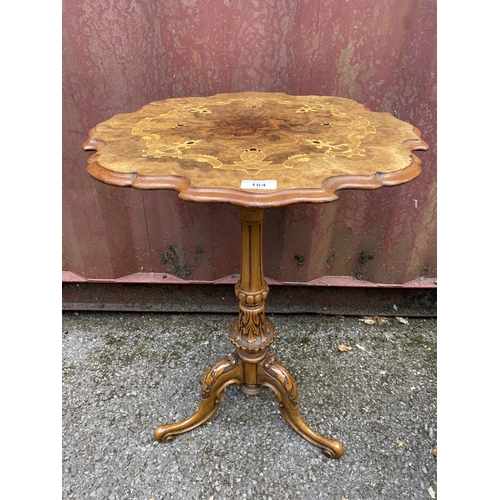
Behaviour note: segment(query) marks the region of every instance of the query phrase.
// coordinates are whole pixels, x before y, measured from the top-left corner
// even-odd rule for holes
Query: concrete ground
[[[165,445],[155,441],[153,431],[157,425],[185,419],[197,409],[200,396],[200,381],[207,368],[233,350],[225,334],[234,314],[212,314],[65,312],[63,316],[63,391],[62,499],[150,500],[177,499],[221,500],[244,499],[279,500],[283,499],[386,500],[437,498],[437,459],[432,452],[437,448],[436,387],[436,320],[407,318],[407,324],[394,318],[368,325],[356,317],[270,314],[278,329],[277,339],[270,350],[297,380],[301,416],[314,431],[342,442],[346,453],[338,460],[330,459],[292,430],[281,415],[269,389],[256,396],[245,395],[235,385],[228,388],[219,410],[207,423]],[[342,344],[353,349],[341,353],[337,347]]]

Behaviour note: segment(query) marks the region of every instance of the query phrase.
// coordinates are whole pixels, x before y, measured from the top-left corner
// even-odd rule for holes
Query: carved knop
[[[257,292],[250,292],[243,290],[240,286],[240,282],[238,282],[235,287],[235,294],[243,305],[247,305],[251,306],[258,305],[266,300],[269,293],[269,288],[267,284],[265,284],[265,287]]]
[[[248,308],[240,305],[239,317],[230,324],[228,333],[230,341],[237,347],[246,351],[254,353],[266,348],[273,342],[276,336],[276,330],[274,324],[265,316],[264,309],[263,301],[257,308]]]

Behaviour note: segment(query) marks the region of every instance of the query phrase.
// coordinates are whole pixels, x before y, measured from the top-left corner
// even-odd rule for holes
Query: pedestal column
[[[339,458],[345,452],[341,443],[322,436],[310,429],[301,418],[298,406],[298,394],[296,382],[286,368],[277,361],[274,355],[268,354],[268,350],[276,336],[276,327],[265,315],[265,303],[269,290],[263,274],[262,243],[262,231],[263,209],[241,209],[241,276],[235,287],[235,292],[239,300],[239,315],[230,325],[228,331],[229,340],[236,348],[236,352],[229,354],[210,368],[205,374],[202,381],[202,394],[199,409],[189,418],[181,422],[158,426],[155,430],[155,438],[166,443],[172,441],[175,435],[189,431],[205,422],[219,409],[221,401],[224,397],[224,389],[230,385],[239,385],[242,391],[252,395],[260,393],[265,387],[270,388],[275,393],[281,414],[296,432],[313,444],[321,448],[328,458]]]
[[[235,287],[235,293],[239,300],[239,316],[230,324],[228,333],[230,341],[236,346],[238,355],[244,362],[244,380],[241,386],[242,391],[249,394],[257,394],[262,390],[262,386],[257,383],[257,363],[265,358],[269,347],[276,337],[276,330],[274,324],[265,316],[265,300],[270,292],[263,273],[262,242],[262,230],[263,210],[240,209],[241,227],[241,271],[240,278]]]

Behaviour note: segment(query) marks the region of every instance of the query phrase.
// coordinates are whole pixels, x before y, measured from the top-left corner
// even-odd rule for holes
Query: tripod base
[[[154,432],[155,438],[162,442],[171,442],[176,435],[190,431],[210,419],[220,407],[220,403],[225,396],[224,389],[230,385],[240,385],[243,392],[254,395],[260,393],[264,387],[270,388],[275,393],[281,414],[294,430],[311,443],[320,448],[328,458],[339,458],[344,452],[343,446],[340,442],[323,437],[312,430],[305,424],[300,415],[298,405],[298,394],[296,382],[292,376],[284,366],[277,362],[274,355],[268,355],[255,364],[242,359],[237,352],[230,354],[211,367],[205,374],[202,383],[202,394],[199,409],[189,418],[177,423],[158,426]],[[256,384],[245,383],[245,372],[255,372]]]

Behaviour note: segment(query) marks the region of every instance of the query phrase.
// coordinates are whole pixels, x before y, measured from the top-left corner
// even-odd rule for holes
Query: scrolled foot
[[[220,403],[225,396],[224,390],[227,386],[241,383],[243,379],[243,364],[236,353],[232,353],[214,365],[206,372],[202,381],[202,395],[200,405],[197,411],[188,419],[175,423],[158,426],[154,431],[154,435],[157,440],[164,443],[168,443],[172,441],[176,435],[187,432],[197,427],[210,419],[213,414],[219,409]]]
[[[328,442],[328,447],[326,447],[322,449],[323,453],[327,458],[336,459],[340,458],[344,453],[344,448],[342,444],[338,441],[334,440],[330,440],[328,439],[329,443]],[[323,439],[327,439],[327,438],[323,438]]]
[[[168,427],[166,426],[160,426],[155,429],[155,430],[154,434],[156,439],[161,442],[164,443],[168,443],[172,442],[175,438],[175,436],[171,434],[169,434],[167,429],[167,433],[164,432],[164,427]]]
[[[320,447],[326,457],[338,459],[344,454],[344,446],[338,441],[327,438],[316,433],[305,424],[300,414],[298,406],[298,394],[296,382],[293,377],[284,366],[277,362],[274,355],[270,355],[258,364],[258,381],[261,385],[269,387],[275,392],[279,406],[280,411],[284,418],[295,431],[315,446]]]

